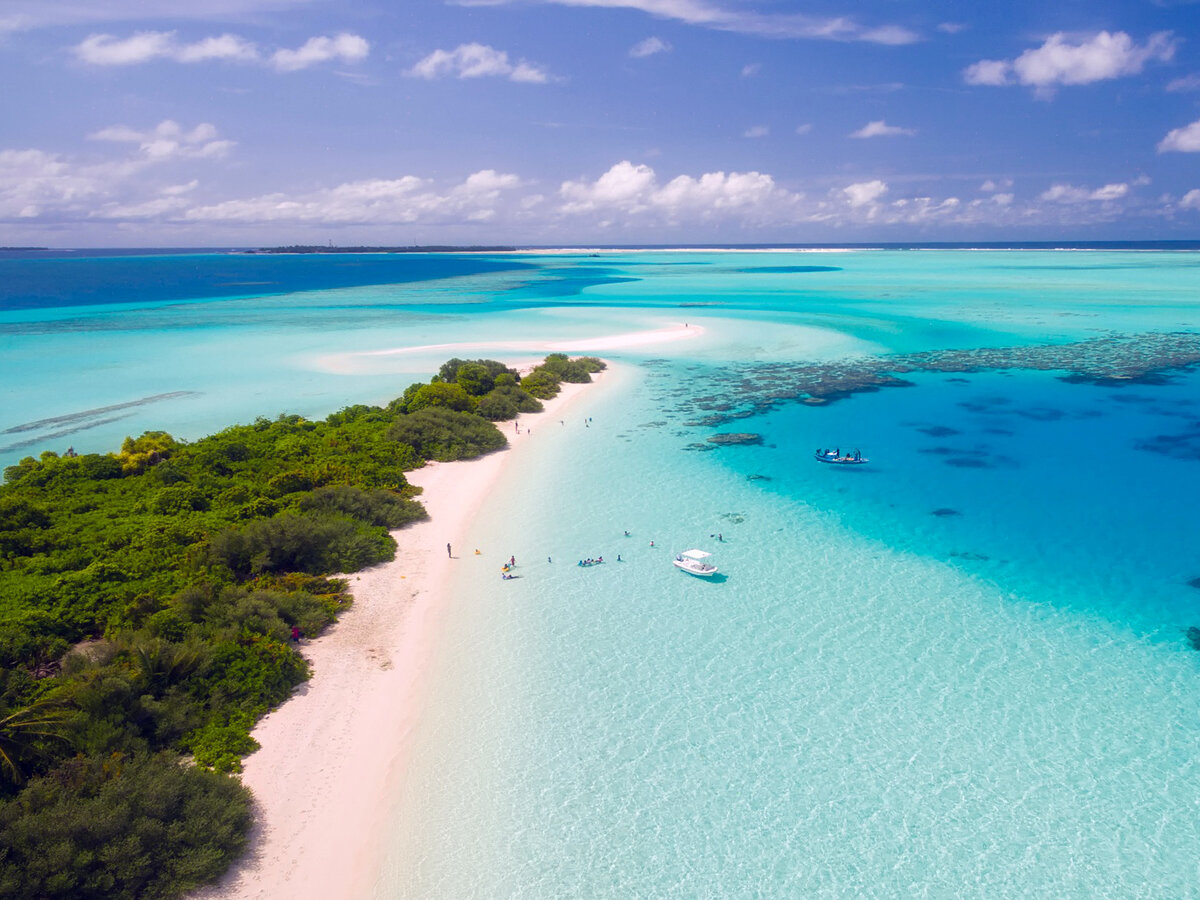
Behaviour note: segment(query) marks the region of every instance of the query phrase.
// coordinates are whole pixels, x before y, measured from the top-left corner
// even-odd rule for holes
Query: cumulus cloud
[[[1171,130],[1157,145],[1158,152],[1200,152],[1200,119],[1188,125]]]
[[[762,67],[760,63],[751,63],[743,66],[741,70],[741,77],[752,77],[756,75],[760,72]]]
[[[369,43],[360,36],[344,33],[331,37],[313,37],[297,50],[280,49],[266,56],[256,44],[238,35],[228,34],[208,37],[192,43],[179,42],[174,31],[142,31],[123,39],[107,34],[92,34],[71,49],[77,58],[86,64],[102,66],[122,66],[142,64],[155,60],[166,60],[187,64],[219,60],[269,64],[280,71],[296,71],[323,62],[335,60],[345,63],[359,62],[369,54]]]
[[[759,138],[769,136],[769,129],[767,126],[759,125],[750,127],[743,133],[743,137],[750,138]]]
[[[852,207],[861,207],[875,202],[889,190],[886,183],[877,179],[872,181],[850,184],[841,191]]]
[[[534,83],[547,83],[550,79],[546,71],[523,60],[515,64],[511,63],[507,53],[479,43],[461,44],[452,51],[438,49],[421,60],[408,71],[408,75],[428,79],[434,79],[447,76],[462,79],[484,77],[501,77],[515,82]]]
[[[884,120],[872,121],[848,136],[861,139],[890,136],[912,136],[918,132],[914,129],[887,125]]]
[[[935,28],[940,32],[953,35],[962,32],[968,28],[967,24],[951,22],[941,22]]]
[[[188,132],[172,120],[164,120],[151,130],[141,131],[122,125],[109,126],[88,136],[91,140],[137,143],[145,158],[156,161],[174,158],[216,158],[224,156],[236,143],[232,141],[219,139],[216,127],[209,123],[202,123]]]
[[[663,185],[650,166],[621,161],[594,181],[580,180],[564,182],[560,188],[558,214],[575,217],[590,214],[609,224],[616,220],[672,226],[687,222],[737,222],[745,225],[795,221],[802,196],[779,187],[770,175],[757,172],[710,172],[698,176],[678,175]]]
[[[27,219],[41,216],[47,208],[77,207],[90,200],[102,191],[102,184],[92,173],[77,171],[61,156],[34,149],[0,151],[0,218]]]
[[[673,49],[670,44],[655,36],[651,36],[641,41],[632,47],[629,51],[630,56],[636,58],[644,58],[658,53],[667,52]]]
[[[366,58],[369,52],[369,43],[360,36],[348,33],[342,33],[333,37],[321,36],[311,38],[297,50],[279,49],[271,57],[272,66],[281,71],[295,71],[335,59],[342,63],[354,63]]]
[[[991,193],[1011,188],[1013,183],[1011,179],[1002,179],[998,180],[990,179],[986,179],[980,186],[979,191]]]
[[[1183,208],[1200,210],[1200,189],[1192,189],[1181,199],[1179,205]]]
[[[1059,85],[1081,85],[1140,73],[1149,61],[1169,61],[1174,54],[1177,42],[1170,32],[1161,32],[1151,35],[1144,44],[1137,44],[1127,33],[1102,31],[1088,37],[1071,37],[1061,32],[1052,35],[1039,47],[1027,50],[1014,60],[982,60],[964,69],[963,75],[967,84],[997,86],[1016,84],[1047,90]]]
[[[866,26],[847,16],[821,17],[790,13],[762,13],[747,9],[741,4],[736,8],[727,8],[709,0],[534,0],[541,3],[577,7],[616,8],[638,10],[658,18],[674,20],[701,27],[763,37],[861,41],[892,45],[910,44],[920,40],[920,36],[908,29],[898,25]],[[518,0],[459,0],[459,6],[495,6],[508,5]]]

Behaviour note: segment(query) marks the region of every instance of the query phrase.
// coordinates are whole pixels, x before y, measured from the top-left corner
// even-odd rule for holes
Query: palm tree
[[[44,739],[68,741],[64,729],[72,712],[64,705],[63,698],[48,693],[30,704],[10,712],[0,719],[0,777],[19,785],[25,778],[21,763],[30,757],[45,754],[41,744]]]

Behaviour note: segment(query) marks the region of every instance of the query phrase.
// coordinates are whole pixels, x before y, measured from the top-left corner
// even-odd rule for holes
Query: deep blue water
[[[272,295],[386,284],[401,284],[528,268],[518,260],[465,254],[340,254],[254,255],[231,253],[207,253],[91,255],[86,251],[68,255],[12,252],[0,255],[0,311],[110,304],[150,303]]]

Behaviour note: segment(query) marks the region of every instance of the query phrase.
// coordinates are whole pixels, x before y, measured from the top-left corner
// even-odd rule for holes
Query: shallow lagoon
[[[623,366],[586,410],[595,422],[538,425],[538,447],[489,502],[472,538],[485,554],[464,564],[378,887],[379,896],[588,896],[1179,897],[1200,893],[1194,751],[1199,733],[1200,667],[1182,629],[1200,623],[1197,490],[1200,486],[1200,382],[1186,369],[1140,383],[1068,383],[1057,370],[905,371],[906,383],[811,406],[790,398],[734,409],[746,418],[689,426],[749,373],[760,388],[780,365],[848,367],[876,357],[983,348],[1023,348],[1200,329],[1196,253],[1013,252],[675,253],[524,255],[417,278],[260,296],[190,296],[185,289],[147,301],[0,307],[5,442],[3,463],[43,449],[113,450],[123,435],[162,427],[184,438],[281,410],[320,416],[346,403],[387,401],[450,355],[511,355],[507,352],[433,350],[377,358],[342,375],[324,361],[329,355],[452,342],[563,341],[687,321],[707,328],[705,339],[616,354]],[[717,548],[724,581],[692,580],[669,565],[670,550]],[[860,447],[872,465],[848,472],[812,462],[814,447]],[[687,449],[724,430],[761,434],[760,445]],[[490,561],[516,554],[522,579],[501,583]],[[601,554],[605,565],[579,570],[574,559]]]

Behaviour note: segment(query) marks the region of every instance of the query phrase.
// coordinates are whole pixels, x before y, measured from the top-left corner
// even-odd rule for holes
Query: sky
[[[915,0],[115,0],[0,0],[0,245],[63,247],[240,247],[294,244],[377,245],[451,244],[536,245],[1042,240],[1200,239],[1200,0],[995,0],[985,3]]]

